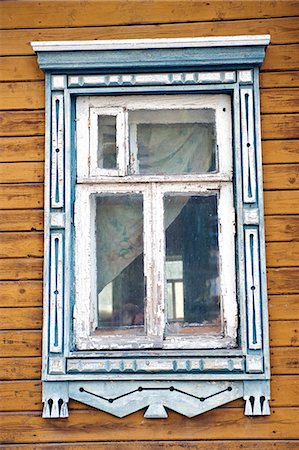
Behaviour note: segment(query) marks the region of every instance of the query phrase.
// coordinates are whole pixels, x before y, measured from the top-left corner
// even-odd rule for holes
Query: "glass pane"
[[[105,169],[116,169],[117,163],[117,157],[116,134],[116,116],[108,115],[99,115],[98,118],[98,167]]]
[[[167,334],[194,334],[221,331],[220,314],[219,275],[218,258],[219,258],[218,241],[217,194],[209,195],[166,195],[164,199],[166,239],[166,261],[165,265],[167,306]]]
[[[144,294],[145,290],[144,282],[143,247],[143,196],[139,194],[105,194],[96,197],[96,240],[97,274],[98,324],[98,329],[106,332],[117,329],[117,332],[143,333],[144,317]]]
[[[179,110],[141,110],[129,112],[129,125],[131,168],[132,173],[147,174],[177,174],[206,173],[216,170],[216,140],[215,111],[211,109],[193,110]]]

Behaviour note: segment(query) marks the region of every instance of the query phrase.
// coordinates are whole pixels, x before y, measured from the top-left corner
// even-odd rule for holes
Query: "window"
[[[269,36],[244,36],[238,37],[121,41],[33,43],[41,67],[46,73],[47,127],[45,177],[45,237],[43,389],[44,417],[67,417],[67,399],[72,398],[121,417],[146,407],[145,417],[156,418],[167,417],[166,407],[191,417],[241,397],[245,399],[245,415],[269,415],[269,367],[259,117],[258,66],[262,63]]]

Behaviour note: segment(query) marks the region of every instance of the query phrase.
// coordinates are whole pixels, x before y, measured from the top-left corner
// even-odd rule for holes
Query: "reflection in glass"
[[[117,165],[117,157],[116,134],[116,116],[108,115],[99,115],[98,118],[98,167],[105,169],[115,169]]]
[[[168,334],[215,332],[221,332],[220,317],[219,290],[219,273],[218,260],[219,256],[218,243],[217,194],[209,195],[169,195],[164,198],[166,238],[166,261],[165,265],[166,279],[167,311],[167,325],[166,330]]]
[[[96,245],[97,267],[98,329],[102,330],[117,329],[130,330],[134,334],[143,332],[144,318],[144,290],[143,243],[143,196],[139,194],[123,194],[113,195],[105,194],[96,197]]]
[[[130,149],[131,169],[132,173],[147,174],[188,174],[212,172],[216,170],[216,140],[215,111],[211,109],[193,110],[179,110],[141,110],[129,112],[129,127]]]

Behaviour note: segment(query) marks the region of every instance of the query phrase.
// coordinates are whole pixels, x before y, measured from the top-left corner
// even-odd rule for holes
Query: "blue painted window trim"
[[[72,398],[121,417],[141,408],[148,407],[144,417],[167,417],[165,406],[191,417],[240,397],[246,399],[245,415],[269,415],[269,353],[264,241],[263,200],[261,165],[258,68],[262,63],[269,37],[259,37],[245,45],[241,38],[239,46],[228,38],[219,38],[218,45],[190,47],[186,43],[178,47],[173,45],[173,40],[165,40],[165,48],[117,48],[117,40],[114,49],[100,48],[88,50],[88,45],[81,51],[79,41],[73,50],[63,48],[63,43],[34,43],[40,67],[46,72],[46,152],[45,175],[45,254],[44,289],[43,389],[44,417],[68,417],[67,401]],[[75,100],[78,95],[148,94],[166,93],[231,93],[233,106],[234,152],[237,222],[237,281],[241,324],[239,349],[148,351],[124,352],[75,351],[73,341],[74,276],[71,270],[74,259],[74,239],[73,212],[76,171],[76,113]],[[255,160],[254,165],[256,176],[256,197],[251,199],[252,192],[245,196],[243,134],[241,114],[247,92],[252,96],[253,108]],[[251,327],[248,304],[251,300],[247,276],[249,265],[257,272],[261,297],[262,342],[260,346],[250,340]],[[168,74],[172,82],[136,83],[134,77],[144,73]],[[218,81],[185,78],[191,72],[196,74],[228,72],[233,74],[232,78],[219,76]],[[105,86],[99,81],[91,84],[89,75],[106,77]],[[121,76],[109,84],[109,75],[127,75],[126,82]],[[172,79],[170,73],[183,75]],[[198,391],[206,392],[206,397],[199,395]],[[155,369],[146,371],[148,365]],[[214,362],[221,368],[216,370]]]

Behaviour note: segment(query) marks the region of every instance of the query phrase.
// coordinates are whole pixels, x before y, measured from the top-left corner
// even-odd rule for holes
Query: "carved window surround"
[[[120,417],[146,407],[145,418],[166,418],[167,414],[165,407],[191,417],[238,398],[245,398],[245,415],[269,415],[269,353],[265,263],[261,150],[259,100],[259,67],[263,61],[269,36],[237,36],[187,39],[158,39],[107,41],[35,42],[31,45],[37,53],[39,64],[46,74],[46,152],[45,175],[45,234],[43,380],[44,418],[68,417],[67,401],[72,398]],[[120,351],[76,350],[74,342],[73,308],[75,299],[74,258],[74,192],[76,180],[76,97],[81,96],[156,94],[160,93],[191,94],[210,94],[225,93],[231,95],[233,130],[234,187],[236,218],[236,281],[239,316],[238,343],[237,348],[199,349],[145,350],[141,352]]]

